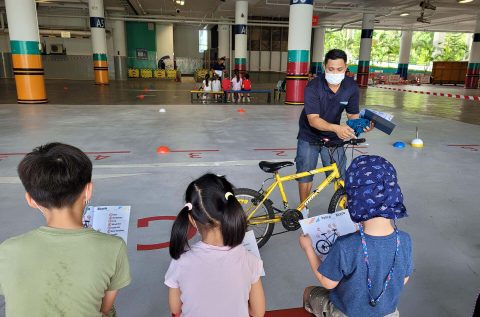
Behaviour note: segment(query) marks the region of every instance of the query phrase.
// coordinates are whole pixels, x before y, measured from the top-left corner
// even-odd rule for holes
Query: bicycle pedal
[[[295,231],[299,229],[301,227],[299,221],[303,219],[303,216],[298,210],[294,209],[287,209],[282,215],[281,220],[282,224],[287,231]]]

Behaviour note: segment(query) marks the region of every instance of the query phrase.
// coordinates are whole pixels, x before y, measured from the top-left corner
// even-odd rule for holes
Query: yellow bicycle
[[[333,213],[346,208],[346,200],[344,186],[344,181],[340,178],[340,174],[333,153],[338,149],[344,150],[344,146],[349,145],[354,146],[365,142],[365,139],[350,139],[352,140],[335,142],[329,141],[321,141],[315,144],[326,147],[329,150],[331,165],[300,173],[293,174],[285,176],[280,175],[279,170],[285,167],[295,165],[291,161],[275,162],[260,161],[259,166],[265,173],[273,173],[273,177],[267,178],[258,191],[247,188],[241,188],[235,189],[235,196],[242,206],[247,216],[248,230],[253,230],[256,238],[258,247],[262,247],[270,238],[273,234],[275,224],[281,222],[286,231],[281,232],[294,231],[300,228],[299,220],[303,219],[302,211],[322,191],[328,186],[333,183],[334,189],[334,194],[330,201],[328,212]],[[292,181],[307,176],[313,175],[326,172],[328,175],[325,180],[318,185],[312,193],[294,209],[289,208],[288,200],[283,185],[284,182]],[[283,210],[275,207],[273,202],[269,198],[277,187],[278,187],[283,203]],[[270,180],[274,181],[264,190],[265,183]]]

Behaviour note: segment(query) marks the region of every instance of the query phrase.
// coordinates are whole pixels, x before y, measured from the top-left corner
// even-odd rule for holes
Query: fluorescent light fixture
[[[400,16],[406,16],[411,15],[407,12],[402,12],[404,13],[400,13]]]
[[[463,4],[473,2],[473,0],[458,0],[456,1],[460,4]]]
[[[183,0],[176,0],[175,2],[177,3],[175,4],[182,5],[182,7],[185,3],[185,1]]]

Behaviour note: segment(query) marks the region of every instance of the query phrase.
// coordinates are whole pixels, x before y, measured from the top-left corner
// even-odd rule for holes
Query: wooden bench
[[[267,102],[271,104],[271,100],[272,90],[225,90],[224,93],[224,102],[228,101],[227,100],[227,93],[239,93],[246,94],[259,93],[263,93],[267,94]]]
[[[191,103],[194,103],[194,101],[201,101],[202,99],[198,97],[200,97],[204,95],[206,94],[209,96],[216,95],[220,95],[220,96],[224,95],[224,92],[222,91],[210,91],[196,90],[192,90],[190,91],[191,95]],[[225,98],[224,96],[223,98],[219,98],[219,101],[217,102],[222,102]]]

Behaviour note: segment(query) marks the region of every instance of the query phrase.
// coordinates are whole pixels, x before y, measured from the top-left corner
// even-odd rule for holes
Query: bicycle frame
[[[247,216],[247,220],[251,225],[266,223],[274,223],[282,221],[280,217],[276,217],[272,219],[267,216],[261,216],[257,217],[252,221],[251,219],[261,205],[265,202],[275,189],[278,186],[282,199],[285,210],[288,209],[288,202],[285,191],[284,192],[283,182],[291,181],[300,178],[326,172],[331,172],[329,176],[322,182],[319,185],[308,197],[297,206],[296,210],[302,210],[306,206],[324,189],[335,180],[334,185],[334,189],[336,190],[340,187],[344,187],[344,182],[340,177],[336,162],[326,167],[319,168],[305,172],[288,175],[282,177],[277,171],[274,176],[274,181],[266,190],[262,200]]]

